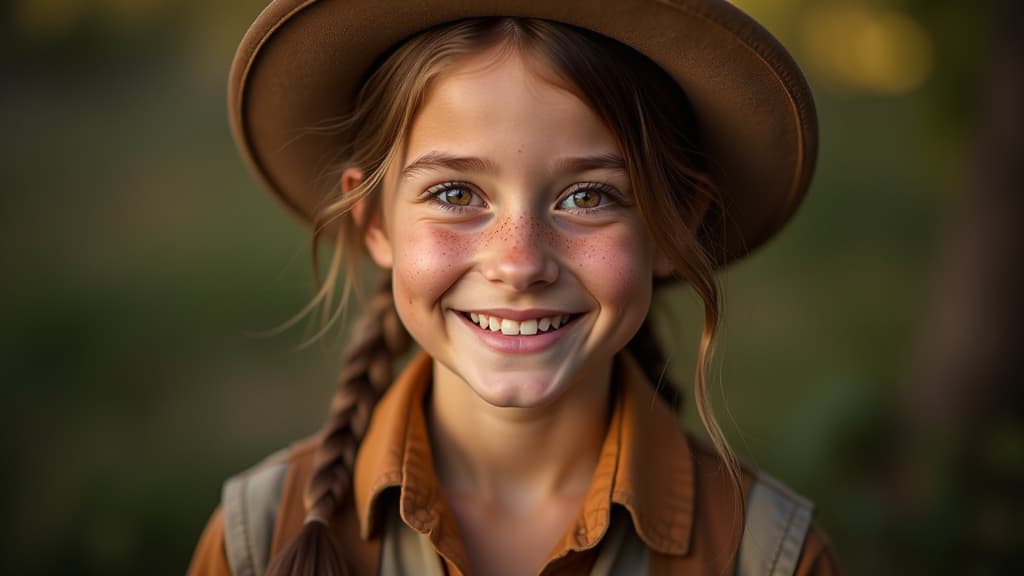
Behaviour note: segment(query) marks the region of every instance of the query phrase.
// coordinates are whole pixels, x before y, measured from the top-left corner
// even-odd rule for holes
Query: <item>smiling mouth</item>
[[[463,316],[483,330],[499,333],[509,336],[530,336],[554,332],[565,327],[583,314],[566,314],[542,317],[518,321],[491,315],[469,312],[460,312]]]

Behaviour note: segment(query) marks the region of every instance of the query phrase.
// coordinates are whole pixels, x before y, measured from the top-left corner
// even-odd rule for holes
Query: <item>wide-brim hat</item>
[[[817,152],[817,122],[811,92],[797,64],[777,40],[748,15],[724,0],[274,0],[265,8],[243,38],[233,62],[229,82],[229,114],[235,140],[249,164],[265,185],[302,219],[310,222],[324,195],[323,176],[346,135],[313,128],[349,113],[360,86],[381,54],[420,31],[447,22],[473,17],[508,16],[546,19],[592,30],[634,48],[662,67],[680,84],[694,111],[703,154],[724,201],[724,218],[703,236],[715,245],[718,265],[734,260],[767,241],[792,216],[809,187]]]

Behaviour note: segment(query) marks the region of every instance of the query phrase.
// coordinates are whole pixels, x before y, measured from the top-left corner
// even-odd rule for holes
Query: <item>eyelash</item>
[[[470,209],[482,207],[470,205],[462,206],[446,202],[441,200],[440,196],[445,193],[454,190],[464,189],[472,195],[480,198],[479,194],[473,190],[472,186],[462,182],[452,181],[431,186],[424,193],[424,199],[434,204],[442,209],[457,213],[463,213]],[[483,206],[487,205],[482,198]]]
[[[591,208],[563,208],[564,211],[575,214],[591,214],[611,208],[615,206],[626,206],[628,203],[614,186],[601,182],[585,182],[572,185],[560,199],[558,205],[564,203],[576,193],[584,191],[599,192],[602,196],[602,202],[599,206]]]
[[[464,182],[450,181],[429,187],[423,194],[424,199],[445,210],[457,213],[462,213],[474,208],[486,207],[488,205],[473,188],[472,186]],[[583,182],[572,185],[558,201],[556,205],[561,205],[573,195],[582,191],[596,191],[603,195],[605,202],[595,208],[563,208],[564,211],[575,214],[584,214],[602,211],[615,205],[626,206],[631,205],[614,186],[601,182]],[[462,206],[443,201],[439,198],[443,193],[460,189],[464,189],[481,200],[483,206],[466,205]]]

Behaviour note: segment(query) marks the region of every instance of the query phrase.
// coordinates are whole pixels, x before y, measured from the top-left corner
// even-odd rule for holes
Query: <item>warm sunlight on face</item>
[[[516,53],[501,55],[492,50],[459,62],[434,84],[413,124],[403,155],[391,171],[383,202],[384,229],[369,235],[369,250],[379,264],[392,267],[396,309],[411,334],[435,360],[435,380],[458,379],[468,384],[480,398],[495,406],[540,406],[564,397],[570,389],[584,394],[588,385],[606,383],[613,356],[627,344],[649,311],[654,248],[635,204],[616,139],[596,114],[574,95],[541,78]]]

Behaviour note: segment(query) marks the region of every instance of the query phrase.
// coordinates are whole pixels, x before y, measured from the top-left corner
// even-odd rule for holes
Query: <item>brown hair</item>
[[[362,240],[365,230],[352,215],[352,207],[364,201],[363,223],[379,214],[382,184],[431,82],[461,56],[489,48],[518,51],[557,75],[554,79],[593,108],[619,140],[634,190],[636,205],[657,245],[672,263],[678,276],[692,286],[703,302],[704,322],[696,364],[694,390],[698,413],[726,467],[741,502],[738,464],[711,410],[708,388],[708,370],[720,317],[720,295],[713,271],[718,255],[696,225],[720,216],[717,190],[702,168],[695,124],[680,87],[663,70],[638,52],[590,31],[543,20],[510,18],[486,18],[455,22],[420,33],[385,56],[361,88],[354,111],[334,127],[346,134],[347,145],[339,152],[345,166],[359,167],[365,175],[361,184],[347,194],[336,188],[316,214],[313,244],[314,272],[320,287],[309,308],[320,305],[328,322],[345,306],[365,258]],[[391,383],[393,362],[410,347],[410,339],[395,312],[390,281],[384,280],[373,295],[344,354],[344,370],[321,433],[312,476],[304,496],[308,519],[301,533],[272,561],[268,575],[346,574],[345,564],[327,526],[350,493],[355,455],[377,400]],[[678,410],[679,396],[665,374],[666,361],[648,317],[628,346],[663,399]],[[322,236],[334,234],[334,249],[326,275],[320,276],[318,247]],[[338,309],[330,313],[343,267],[345,272]]]

